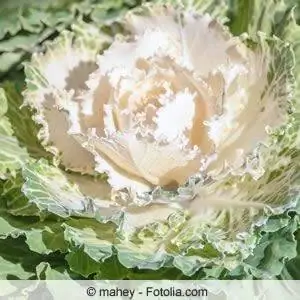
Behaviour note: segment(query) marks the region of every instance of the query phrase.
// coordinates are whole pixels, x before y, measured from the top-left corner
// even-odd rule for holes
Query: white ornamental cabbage
[[[119,235],[114,242],[119,254],[119,258],[124,265],[157,268],[173,258],[173,264],[188,274],[192,274],[201,265],[213,262],[232,269],[244,258],[250,254],[259,237],[254,234],[254,225],[263,224],[268,215],[277,214],[294,205],[289,196],[295,189],[293,182],[297,170],[291,154],[298,146],[292,100],[293,56],[289,45],[275,38],[269,39],[262,33],[249,37],[245,35],[235,38],[222,23],[206,13],[200,14],[193,10],[180,9],[172,6],[149,5],[127,14],[123,21],[126,34],[111,38],[92,25],[81,24],[73,27],[73,33],[65,32],[49,46],[45,54],[36,54],[26,68],[28,87],[24,94],[26,103],[36,110],[35,121],[42,125],[39,136],[46,149],[55,154],[55,161],[68,170],[91,175],[106,173],[108,183],[103,194],[103,184],[89,186],[73,178],[82,193],[92,195],[94,208],[103,219],[117,220]],[[70,198],[70,211],[80,207]],[[284,146],[292,151],[282,152]],[[108,48],[102,52],[106,43]]]

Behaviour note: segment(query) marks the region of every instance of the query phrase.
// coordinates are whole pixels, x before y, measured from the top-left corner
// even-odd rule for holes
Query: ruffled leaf
[[[73,25],[73,32],[65,31],[54,41],[48,44],[46,54],[36,54],[33,58],[31,62],[25,65],[27,88],[24,93],[24,102],[36,111],[34,119],[41,127],[38,136],[46,150],[54,154],[56,162],[61,162],[66,168],[83,173],[94,173],[94,160],[90,153],[83,148],[69,133],[71,131],[72,119],[68,120],[68,114],[77,114],[79,104],[77,98],[81,91],[86,89],[85,83],[89,75],[95,68],[95,63],[96,57],[106,41],[107,37],[99,31],[97,27],[81,22]]]
[[[291,260],[286,263],[285,268],[284,268],[282,273],[281,276],[282,279],[289,280],[293,279],[294,280],[299,280],[300,278],[300,222],[299,224],[299,228],[295,235],[295,236],[297,243],[297,256]]]
[[[274,278],[274,276],[280,275],[283,269],[285,261],[289,260],[293,258],[297,255],[296,246],[297,248],[297,243],[294,236],[295,231],[298,229],[298,221],[297,217],[283,227],[280,223],[280,219],[270,219],[266,225],[262,230],[263,235],[261,239],[260,243],[256,248],[253,255],[248,258],[245,262],[257,269],[251,269],[255,277],[262,278]],[[272,221],[272,228],[268,228],[268,227]]]

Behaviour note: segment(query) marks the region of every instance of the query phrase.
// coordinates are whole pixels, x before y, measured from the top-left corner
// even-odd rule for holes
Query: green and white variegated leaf
[[[26,182],[23,187],[23,191],[30,201],[36,204],[39,208],[39,209],[48,211],[62,217],[66,217],[70,215],[70,211],[75,211],[79,213],[85,210],[84,198],[77,188],[68,182],[62,171],[55,167],[49,166],[46,161],[39,161],[25,166],[23,170],[23,177],[26,178]]]
[[[16,279],[16,278],[26,280],[24,279],[29,279],[34,276],[34,273],[32,272],[25,271],[21,263],[17,263],[6,260],[4,258],[0,257],[0,266],[1,270],[0,275],[0,280],[7,280],[11,276]],[[10,291],[14,291],[14,287],[12,286],[8,283],[10,281],[7,281],[7,286],[2,287],[2,288],[0,292],[0,296],[6,295]]]
[[[27,1],[17,1],[13,0],[13,1],[2,3],[0,4],[1,12],[1,22],[0,39],[3,39],[6,35],[15,36],[19,31],[23,30],[28,32],[39,33],[45,28],[45,24],[49,26],[53,27],[60,23],[68,23],[73,17],[74,12],[71,11],[69,3],[58,1],[43,1],[43,3],[34,0],[29,2]],[[71,1],[72,7],[75,1]]]
[[[8,237],[8,236],[17,237],[20,235],[22,235],[24,232],[24,225],[21,221],[15,220],[14,219],[15,223],[10,222],[12,221],[9,215],[5,213],[1,212],[0,225],[1,223],[0,238],[0,239],[4,239]]]
[[[92,274],[99,272],[100,264],[100,263],[91,258],[83,249],[78,248],[73,250],[68,255],[67,253],[66,259],[68,263],[68,265],[71,271],[82,276],[86,278],[90,276]]]
[[[36,268],[38,279],[43,280],[47,279],[48,280],[62,280],[66,279],[67,280],[71,278],[67,276],[66,277],[62,274],[52,269],[49,263],[41,262]],[[57,276],[59,277],[56,277]]]
[[[300,94],[300,25],[296,23],[295,16],[295,9],[289,13],[287,17],[288,25],[283,29],[283,33],[282,34],[284,38],[292,44],[293,49],[296,63],[293,72],[295,77],[296,87],[294,96],[294,100],[296,108],[296,117],[298,126],[300,126],[299,115],[300,107],[299,109],[300,103],[299,104]],[[300,147],[300,142],[298,139],[298,147]],[[298,9],[299,11],[299,6]]]
[[[35,265],[39,264],[43,257],[37,253],[30,251],[24,240],[27,239],[23,236],[19,236],[18,238],[10,237],[10,236],[5,239],[0,239],[0,258],[1,264],[0,273],[1,279],[34,279],[35,275]],[[0,292],[3,292],[2,288]]]
[[[18,63],[25,53],[18,51],[17,52],[13,52],[1,53],[0,56],[0,73],[5,72],[12,67]]]
[[[268,0],[264,1],[256,0],[236,0],[229,0],[230,16],[230,20],[229,24],[231,31],[235,34],[241,34],[246,32],[253,36],[259,31],[261,31],[265,33],[269,36],[275,35],[280,37],[280,33],[286,26],[285,20],[289,12],[296,3],[295,1],[283,0]]]
[[[250,271],[256,278],[269,279],[275,279],[279,275],[280,275],[284,267],[285,262],[296,257],[297,253],[297,243],[295,239],[295,234],[299,226],[299,218],[298,216],[291,218],[289,215],[281,218],[276,217],[270,218],[263,228],[264,235],[262,237],[253,254],[244,262],[250,266]]]
[[[90,13],[93,8],[92,4],[93,0],[80,1],[76,0],[68,1],[44,1],[42,2],[33,0],[27,1],[22,1],[14,0],[7,2],[2,1],[0,4],[0,52],[4,52],[0,54],[0,77],[5,76],[11,68],[19,65],[26,54],[32,52],[42,42],[53,34],[66,28],[80,15],[86,15]]]
[[[154,2],[158,4],[170,4],[174,6],[183,7],[187,10],[196,11],[201,14],[203,14],[207,13],[222,23],[228,21],[227,13],[228,9],[228,1],[226,0],[155,0]]]
[[[103,1],[101,2],[97,1],[92,5],[92,9],[90,15],[91,20],[96,24],[103,24],[107,27],[107,31],[112,35],[119,33],[120,29],[121,29],[118,25],[118,23],[129,9],[135,7],[139,5],[139,1],[135,0],[124,1],[117,0],[119,1]]]
[[[297,242],[297,256],[293,259],[286,263],[282,273],[281,276],[282,279],[291,280],[289,279],[299,280],[300,278],[300,236],[300,232],[299,228],[297,232],[295,235]],[[299,226],[297,227],[300,227],[300,223],[299,221]]]
[[[108,39],[96,26],[86,24],[81,22],[72,25],[72,31],[63,31],[59,37],[46,45],[46,50],[44,54],[40,53],[34,55],[30,63],[25,64],[25,69],[27,88],[24,93],[24,103],[36,111],[34,118],[35,122],[41,125],[38,137],[45,148],[55,156],[55,162],[60,162],[67,169],[84,173],[94,173],[94,161],[92,156],[67,133],[73,130],[68,119],[68,111],[72,109],[75,114],[78,110],[78,97],[82,91],[87,88],[85,83],[90,73],[95,70],[96,66],[95,62],[98,54]]]
[[[63,229],[60,223],[55,220],[53,221],[45,221],[41,223],[40,219],[36,217],[29,218],[18,216],[19,217],[12,216],[1,209],[0,214],[0,239],[3,240],[7,239],[9,237],[16,238],[20,236],[26,236],[26,243],[31,251],[42,254],[48,254],[55,251],[66,251],[67,247],[64,237]]]
[[[11,82],[6,81],[1,85],[5,92],[8,104],[8,109],[6,115],[9,118],[14,134],[17,138],[21,146],[27,149],[27,151],[31,157],[38,158],[47,158],[51,155],[46,151],[44,150],[39,141],[37,137],[38,133],[38,128],[32,119],[32,114],[29,108],[22,106],[23,102],[23,98],[21,94],[18,90],[17,85]]]
[[[70,211],[75,211],[78,213],[85,211],[84,198],[78,189],[70,183],[64,175],[63,171],[53,166],[49,166],[47,162],[43,160],[25,165],[23,169],[23,176],[26,181],[22,188],[23,192],[29,200],[31,202],[35,203],[40,210],[50,212],[62,217],[66,217],[70,215]]]
[[[15,136],[13,136],[14,133],[11,124],[8,119],[5,115],[7,111],[8,107],[7,99],[6,98],[5,92],[1,87],[0,92],[0,152],[0,178],[5,179],[9,174],[15,175],[16,170],[20,169],[25,162],[29,159],[29,157],[25,149],[20,147],[18,141]]]
[[[99,271],[99,263],[112,256],[113,252],[112,244],[113,246],[116,232],[116,226],[112,223],[101,224],[94,220],[83,219],[81,220],[72,220],[68,221],[64,224],[65,232],[65,238],[69,243],[71,252],[68,254],[67,259],[72,271],[79,273],[86,277],[92,273]]]
[[[283,267],[282,258],[289,259],[295,257],[295,242],[292,237],[295,230],[295,220],[283,215],[268,221],[263,228],[257,229],[252,232],[252,236],[248,240],[249,245],[257,247],[247,254],[253,253],[254,261],[251,257],[244,263],[240,251],[249,251],[243,242],[231,240],[222,240],[226,234],[220,230],[213,230],[210,225],[200,227],[200,225],[189,222],[187,218],[179,212],[175,213],[165,221],[155,222],[157,218],[154,213],[162,213],[155,208],[146,208],[144,214],[135,210],[136,216],[133,212],[126,214],[129,219],[150,217],[154,222],[144,226],[142,225],[148,221],[140,221],[141,229],[132,233],[132,228],[128,227],[130,221],[124,221],[123,227],[119,227],[119,231],[116,237],[113,231],[114,226],[105,225],[92,221],[80,220],[68,222],[66,229],[66,239],[72,242],[72,250],[67,259],[72,270],[86,277],[99,271],[102,266],[102,261],[110,256],[110,242],[117,251],[119,261],[127,268],[133,268],[157,270],[164,268],[176,267],[186,275],[191,276],[200,268],[207,266],[209,274],[213,275],[215,270],[220,269],[226,272],[242,266],[251,273],[264,278],[270,278],[280,273]],[[270,256],[259,256],[262,250],[258,249],[269,249]],[[268,238],[259,236],[261,230],[269,233]],[[285,250],[279,249],[277,245],[286,241]],[[273,275],[268,271],[269,267],[277,270]],[[236,276],[233,272],[227,276]],[[272,232],[278,232],[275,237]],[[97,233],[102,232],[101,238]],[[266,266],[267,260],[270,266]],[[217,247],[222,250],[218,251]],[[246,272],[243,276],[247,276]]]
[[[15,216],[39,216],[41,213],[38,208],[28,200],[21,190],[24,183],[24,180],[22,176],[20,170],[16,176],[17,177],[10,178],[6,180],[1,182],[0,187],[0,193],[1,197],[0,208],[4,210],[8,213]]]
[[[157,270],[164,266],[171,266],[173,258],[181,254],[177,249],[173,252],[170,246],[171,241],[178,235],[186,220],[186,216],[180,210],[162,205],[152,205],[145,207],[129,208],[125,211],[123,221],[119,229],[119,233],[115,248],[118,250],[118,259],[125,267],[130,268],[137,267],[141,269],[150,269]],[[183,269],[180,269],[186,274]]]
[[[80,279],[78,278],[72,278],[68,271],[65,267],[61,266],[57,268],[53,268],[49,263],[43,262],[36,267],[36,271],[38,279],[43,280],[65,280]],[[75,285],[79,284],[75,281],[74,282],[74,286]],[[51,290],[53,296],[53,292],[55,295],[55,291]]]
[[[31,203],[32,201],[40,210],[49,212],[65,218],[71,215],[82,215],[88,217],[95,217],[99,213],[101,218],[110,218],[111,215],[114,215],[116,209],[110,201],[110,188],[106,182],[100,178],[95,178],[91,176],[86,176],[75,174],[66,173],[57,167],[49,165],[44,159],[33,163],[26,164],[23,169],[23,178],[26,180],[22,190]]]

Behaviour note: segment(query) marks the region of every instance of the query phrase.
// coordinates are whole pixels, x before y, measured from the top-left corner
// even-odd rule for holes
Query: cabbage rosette
[[[299,181],[299,94],[297,85],[299,63],[295,58],[296,47],[292,44],[296,27],[291,10],[287,20],[286,40],[259,29],[235,37],[225,25],[225,7],[203,6],[201,0],[198,6],[150,4],[133,9],[116,21],[122,29],[119,34],[111,34],[96,24],[75,23],[70,31],[64,31],[40,53],[35,53],[25,68],[27,86],[24,92],[24,106],[29,106],[34,113],[33,119],[39,127],[38,138],[45,149],[53,155],[53,160],[31,160],[21,167],[25,181],[22,192],[41,210],[55,214],[64,219],[64,237],[76,251],[81,248],[93,261],[103,261],[116,253],[122,265],[128,268],[153,269],[174,266],[189,276],[202,268],[218,267],[231,271],[250,262],[258,246],[264,252],[264,240],[269,233],[288,226],[292,214],[298,211]]]

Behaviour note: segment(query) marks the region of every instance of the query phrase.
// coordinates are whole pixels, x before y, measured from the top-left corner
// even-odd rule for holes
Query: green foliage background
[[[62,29],[68,28],[76,20],[80,18],[85,21],[103,24],[141,3],[137,0],[98,0],[0,0],[0,84],[4,89],[6,95],[0,95],[0,175],[4,175],[0,181],[0,279],[83,279],[87,278],[102,279],[196,279],[217,278],[221,279],[248,278],[263,278],[271,274],[273,278],[284,279],[300,279],[300,233],[299,216],[300,208],[288,214],[271,218],[264,228],[262,242],[244,264],[230,272],[223,268],[202,268],[191,277],[185,276],[180,270],[167,265],[157,270],[141,270],[137,268],[126,268],[120,263],[115,254],[106,252],[105,245],[101,245],[101,236],[105,231],[101,232],[95,229],[93,236],[83,228],[94,227],[96,222],[88,219],[64,218],[63,212],[60,216],[39,210],[44,206],[39,200],[29,203],[28,199],[33,197],[20,191],[24,188],[24,179],[18,167],[20,162],[11,159],[7,154],[15,144],[20,145],[18,157],[25,160],[29,152],[31,157],[44,158],[46,167],[49,156],[40,146],[36,137],[37,129],[32,120],[30,111],[23,108],[20,114],[19,107],[22,103],[21,91],[24,87],[24,75],[22,63],[30,58],[34,51],[43,49],[43,41],[54,39]],[[299,29],[290,32],[291,12],[294,11],[296,21],[300,21],[299,7],[294,7],[298,0],[231,0],[225,1],[197,0],[215,5],[229,4],[228,25],[233,33],[237,35],[246,32],[263,31],[270,35],[274,34],[287,41],[293,38],[291,34],[296,34],[300,45],[300,33]],[[29,171],[26,175],[32,184],[37,180]],[[100,241],[98,248],[88,242],[92,238]],[[300,59],[299,46],[295,45],[295,57]],[[13,171],[9,176],[5,175],[8,164]],[[8,120],[14,120],[9,130],[7,124]],[[1,135],[5,131],[5,138]],[[27,152],[22,150],[26,146]],[[36,167],[32,161],[32,168]],[[5,97],[8,103],[7,108]]]

